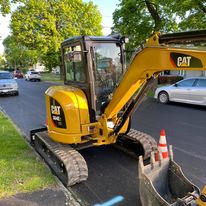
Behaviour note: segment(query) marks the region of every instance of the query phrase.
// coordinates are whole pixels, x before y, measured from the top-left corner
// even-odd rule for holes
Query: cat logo
[[[203,68],[203,64],[202,64],[201,60],[194,56],[189,55],[181,53],[171,52],[170,55],[170,61],[174,68]]]
[[[59,106],[51,105],[51,113],[55,115],[60,115],[60,111],[61,107]]]
[[[50,107],[51,119],[53,123],[53,125],[59,128],[66,128],[66,123],[63,109],[59,103],[55,99],[51,97],[50,100]]]
[[[177,66],[180,67],[190,67],[191,57],[192,56],[182,56],[184,57],[180,56],[177,58]]]

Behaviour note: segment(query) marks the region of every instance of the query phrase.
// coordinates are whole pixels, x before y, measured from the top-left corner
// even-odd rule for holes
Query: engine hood
[[[0,79],[0,84],[12,84],[17,82],[13,79]]]

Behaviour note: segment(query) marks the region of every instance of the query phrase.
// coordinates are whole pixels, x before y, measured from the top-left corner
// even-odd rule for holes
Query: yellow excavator
[[[155,140],[149,135],[131,128],[131,116],[142,101],[152,84],[154,79],[164,70],[206,70],[206,48],[204,42],[206,39],[206,30],[167,34],[154,33],[146,42],[137,49],[128,67],[126,67],[125,52],[125,48],[126,38],[118,36],[99,37],[89,36],[80,36],[67,39],[61,43],[62,62],[64,78],[64,85],[60,86],[51,86],[46,92],[47,127],[31,131],[31,143],[37,151],[45,160],[63,183],[67,187],[86,180],[88,176],[88,170],[86,162],[82,156],[78,151],[88,147],[112,144],[116,145],[123,150],[137,157],[142,155],[144,159],[148,159],[153,151],[157,151],[157,145]],[[200,200],[199,205],[204,206],[205,202]],[[202,45],[201,48],[196,45]]]

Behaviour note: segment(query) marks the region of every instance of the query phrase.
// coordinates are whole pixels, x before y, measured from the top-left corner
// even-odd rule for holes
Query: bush
[[[23,74],[27,74],[25,73],[29,70],[25,68],[21,68],[23,69],[19,69],[21,70]]]
[[[183,79],[183,77],[181,76],[165,75],[163,76],[159,76],[158,79],[158,84],[173,84]]]

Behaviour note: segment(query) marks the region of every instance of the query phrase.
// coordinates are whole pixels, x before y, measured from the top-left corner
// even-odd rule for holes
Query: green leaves
[[[2,71],[5,67],[6,62],[5,61],[2,55],[0,55],[0,68]]]
[[[15,69],[19,67],[22,69],[23,68],[28,68],[29,66],[33,66],[38,60],[38,52],[35,50],[31,50],[24,46],[18,43],[14,37],[15,36],[9,36],[4,40],[3,44],[5,48],[5,57],[7,61],[7,66],[10,68]]]
[[[120,4],[113,14],[114,25],[113,29],[113,33],[120,33],[127,36],[131,38],[130,44],[127,46],[131,49],[138,46],[142,42],[155,31],[159,30],[164,33],[167,32],[176,32],[182,30],[205,29],[206,25],[206,0],[181,0],[183,1],[165,0],[120,0]]]
[[[185,0],[183,4],[182,2],[181,8],[179,11],[176,7],[172,10],[178,15],[181,20],[180,24],[179,22],[179,26],[182,30],[199,29],[205,29],[206,27],[206,1],[204,0]]]
[[[4,16],[10,12],[10,5],[11,7],[10,2],[9,0],[0,0],[0,11],[3,16]]]
[[[0,13],[4,16],[5,16],[11,12],[11,4],[14,3],[20,3],[25,1],[23,0],[0,0]]]
[[[101,35],[101,16],[96,6],[94,6],[92,2],[87,3],[83,3],[82,0],[49,0],[51,1],[43,0],[29,0],[20,5],[12,14],[10,27],[17,43],[31,50],[37,50],[42,60],[50,69],[60,64],[60,45],[63,40],[70,37],[80,35]]]

